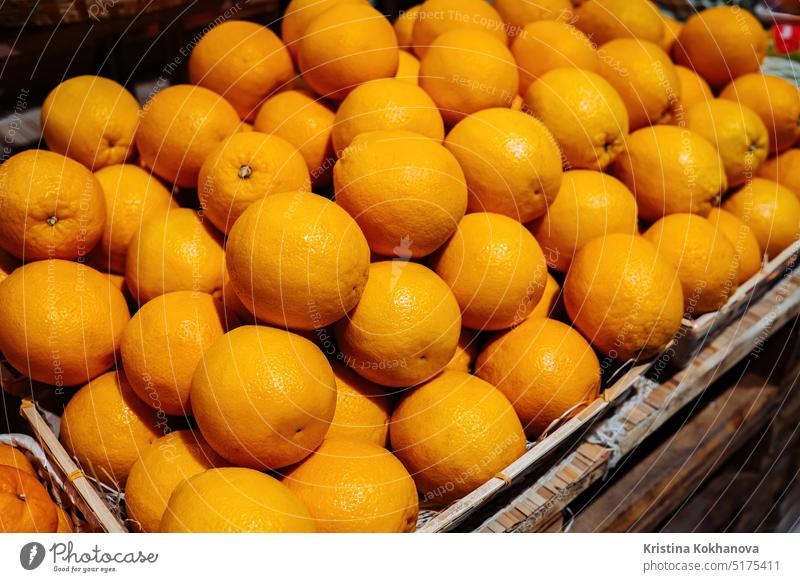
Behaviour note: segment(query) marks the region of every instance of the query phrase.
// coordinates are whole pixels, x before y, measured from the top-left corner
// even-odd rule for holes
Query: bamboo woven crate
[[[723,307],[718,311],[704,314],[694,319],[684,318],[680,329],[664,357],[668,358],[671,365],[678,368],[684,368],[705,345],[718,335],[729,325],[742,317],[761,296],[794,268],[800,254],[800,241],[796,241],[773,259],[763,264],[760,272],[752,277],[738,288]]]

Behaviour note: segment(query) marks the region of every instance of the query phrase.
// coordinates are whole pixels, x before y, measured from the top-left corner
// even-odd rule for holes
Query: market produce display
[[[42,147],[9,156],[0,166],[0,348],[5,364],[37,385],[55,386],[70,396],[60,418],[60,443],[99,487],[117,492],[126,528],[146,532],[411,532],[423,509],[441,509],[499,475],[534,443],[599,397],[613,371],[628,360],[654,358],[670,345],[683,320],[721,309],[738,288],[800,237],[800,90],[787,80],[760,73],[768,34],[749,12],[728,6],[701,11],[679,24],[648,0],[494,0],[427,0],[391,22],[366,0],[291,0],[277,33],[257,23],[223,19],[196,43],[188,60],[188,80],[151,93],[141,107],[128,89],[105,77],[79,76],[56,85],[41,107]],[[21,451],[0,444],[0,531],[69,531],[73,526]]]

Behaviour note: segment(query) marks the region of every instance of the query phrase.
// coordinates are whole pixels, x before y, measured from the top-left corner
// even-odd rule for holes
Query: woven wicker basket
[[[132,16],[142,13],[148,13],[188,4],[191,0],[6,0],[0,6],[0,26],[9,27],[16,27],[33,25],[40,26],[50,26],[69,23],[99,22],[111,19]]]

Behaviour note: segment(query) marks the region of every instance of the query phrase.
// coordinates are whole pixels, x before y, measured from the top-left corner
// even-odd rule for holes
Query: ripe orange
[[[169,209],[178,207],[169,191],[153,176],[139,167],[131,164],[121,164],[106,167],[96,172],[95,177],[102,187],[105,196],[107,216],[102,236],[98,245],[95,249],[94,257],[101,266],[115,273],[125,273],[125,261],[130,241],[145,220],[152,216],[165,214]]]
[[[462,327],[455,353],[445,369],[467,373],[471,373],[473,362],[477,356],[480,345],[480,337],[477,332]]]
[[[413,532],[416,528],[418,513],[417,491],[414,482],[401,462],[390,452],[376,444],[341,438],[327,438],[315,452],[285,474],[282,482],[304,502],[315,522],[317,531],[345,533],[396,533]]]
[[[513,56],[504,43],[485,31],[465,29],[455,29],[438,36],[422,58],[419,72],[420,86],[428,93],[439,108],[446,123],[452,125],[472,113],[492,107],[509,107],[518,91],[519,75]]]
[[[800,91],[797,86],[782,78],[756,73],[750,73],[737,78],[723,89],[719,94],[720,98],[737,101],[753,110],[761,119],[768,130],[770,146],[770,153],[782,152],[795,144],[800,136]]]
[[[716,229],[713,223],[703,217],[691,214],[678,213],[667,216],[654,223],[642,236],[657,246],[660,255],[675,267],[682,284],[685,310],[687,314],[698,315],[717,310],[724,305],[737,286],[739,267],[734,246],[723,233]]]
[[[316,529],[307,509],[295,493],[269,475],[248,468],[215,468],[197,474],[178,485],[170,498],[162,519],[160,530],[164,533],[311,533]]]
[[[523,222],[531,220],[543,214],[558,192],[562,178],[561,157],[558,148],[551,134],[541,122],[524,113],[508,109],[492,108],[471,115],[455,126],[445,140],[445,146],[455,157],[463,169],[469,189],[468,208],[470,212],[484,211],[502,214]]]
[[[192,376],[206,349],[225,332],[226,324],[222,303],[206,293],[187,291],[176,291],[159,296],[144,304],[127,325],[121,343],[121,356],[127,379],[138,396],[151,407],[173,415],[191,415],[189,398]]]
[[[676,62],[694,70],[714,88],[719,88],[733,79],[745,74],[757,72],[765,56],[767,48],[767,36],[757,19],[748,11],[737,6],[720,6],[701,11],[691,16],[685,23],[673,48],[673,54]]]
[[[46,489],[35,477],[28,473],[7,465],[0,465],[0,533],[51,533],[56,532],[58,525],[58,517],[56,505],[52,501]]]
[[[757,239],[760,247],[769,258],[773,258],[797,240],[800,235],[800,202],[795,194],[787,188],[775,182],[761,178],[754,178],[731,195],[723,204],[723,208],[740,218],[750,228]]]
[[[434,271],[449,285],[461,309],[463,326],[479,330],[494,330],[508,328],[524,320],[539,300],[544,290],[547,268],[541,248],[529,231],[517,221],[502,215],[491,213],[474,213],[467,215],[461,220],[455,233],[436,255],[432,264]]]
[[[341,100],[353,89],[360,84],[370,80],[395,76],[398,64],[398,50],[396,37],[391,24],[382,14],[367,4],[349,2],[337,3],[310,22],[299,44],[298,63],[304,79],[314,91],[326,98]]]
[[[546,280],[546,284],[545,289],[541,298],[529,315],[528,319],[536,317],[548,317],[554,319],[559,319],[563,314],[563,298],[560,286],[553,276],[548,273]]]
[[[599,396],[601,377],[600,364],[592,348],[579,333],[567,325],[547,318],[532,318],[488,345],[481,353],[476,364],[476,375],[494,386],[508,398],[530,437],[537,438],[556,420],[570,417]]]
[[[215,26],[205,34],[192,50],[188,65],[189,78],[193,84],[205,87],[225,97],[243,119],[253,119],[260,104],[272,93],[285,88],[295,75],[290,54],[282,42],[271,30],[257,23],[234,20],[228,20]]]
[[[569,67],[578,68],[599,73],[600,63],[596,49],[588,38],[579,30],[564,22],[548,20],[541,20],[526,25],[514,39],[511,50],[519,69],[520,86],[519,91],[523,95],[532,82],[547,72],[558,68]]]
[[[617,90],[628,111],[631,131],[648,125],[667,122],[672,119],[680,103],[680,83],[674,67],[668,56],[657,44],[637,39],[624,38],[611,41],[600,48],[601,62],[600,74]]]
[[[323,186],[330,182],[332,166],[335,161],[331,137],[335,116],[334,112],[322,100],[315,97],[311,92],[291,90],[282,92],[270,98],[262,104],[254,123],[255,131],[271,134],[281,137],[297,149],[304,158],[314,186]]]
[[[393,25],[397,39],[399,48],[404,49],[409,49],[413,47],[413,29],[415,25],[422,6],[422,4],[418,4],[400,12],[399,16],[395,21]]]
[[[216,454],[197,431],[189,430],[178,430],[170,433],[156,440],[146,449],[132,467],[125,485],[125,505],[128,519],[133,522],[137,530],[145,532],[159,532],[161,520],[173,491],[184,481],[211,468],[224,465],[225,461]]]
[[[376,383],[387,386],[402,387],[418,384],[432,377],[446,367],[455,353],[461,326],[460,310],[457,301],[448,287],[434,272],[421,265],[401,260],[372,263],[370,267],[369,278],[360,302],[347,316],[336,324],[335,334],[345,362],[360,375]]]
[[[383,256],[397,256],[403,259],[428,255],[441,246],[454,232],[467,207],[467,187],[463,173],[456,158],[444,146],[429,138],[409,131],[389,130],[359,134],[342,153],[334,168],[334,185],[337,203],[351,215],[362,229],[372,251]]]
[[[194,414],[202,434],[217,453],[233,464],[260,469],[276,469],[298,462],[310,454],[323,440],[333,417],[336,403],[336,381],[330,366],[322,352],[313,343],[293,333],[264,326],[241,326],[217,339],[205,352],[194,374],[190,396]]]
[[[558,68],[545,73],[530,86],[524,97],[528,110],[546,125],[558,142],[568,168],[605,169],[624,148],[629,126],[629,116],[625,104],[615,89],[602,77],[592,72],[574,68]]]
[[[691,212],[705,216],[727,188],[727,181],[722,161],[714,145],[693,131],[673,126],[660,125],[640,129],[627,137],[627,149],[612,163],[612,171],[635,195],[640,217],[653,222],[664,215],[681,212]]]
[[[383,447],[387,445],[391,399],[385,388],[368,381],[340,362],[335,362],[331,365],[336,378],[337,394],[336,410],[330,427],[325,438],[338,437],[370,443]]]
[[[407,393],[392,415],[390,433],[392,448],[414,479],[424,502],[440,505],[444,505],[467,494],[499,473],[525,452],[525,436],[519,420],[507,398],[492,385],[474,376],[460,372],[448,371]]]
[[[728,240],[734,247],[738,264],[738,283],[742,284],[754,275],[759,272],[762,262],[762,254],[758,241],[750,228],[740,219],[728,211],[715,207],[709,212],[708,219]]]
[[[149,407],[136,396],[122,371],[112,371],[97,377],[76,392],[65,407],[61,420],[60,440],[69,454],[76,458],[84,472],[113,487],[123,485],[131,468],[148,446],[160,436],[161,429],[168,431],[165,414]]]
[[[576,254],[564,284],[563,292],[566,310],[575,327],[597,348],[608,356],[624,361],[638,356],[646,358],[655,355],[665,347],[680,327],[683,314],[683,294],[677,272],[658,252],[656,246],[640,236],[617,233],[594,239],[588,243]]]
[[[300,43],[306,33],[306,29],[313,20],[332,7],[341,4],[349,3],[354,4],[367,4],[367,0],[290,0],[281,20],[281,37],[291,54],[296,58]]]
[[[212,293],[222,288],[224,256],[219,235],[201,219],[195,211],[187,208],[177,208],[145,220],[130,242],[126,259],[125,281],[134,298],[141,304],[167,292],[185,290]]]
[[[670,54],[678,38],[683,27],[683,24],[674,18],[664,13],[659,12],[659,16],[660,16],[664,25],[664,32],[660,44],[661,48],[668,54]]]
[[[206,216],[221,232],[229,233],[234,223],[251,204],[274,193],[293,191],[310,191],[311,185],[309,173],[304,159],[295,147],[280,137],[254,131],[232,135],[211,152],[201,167],[198,182],[199,197]]]
[[[677,119],[681,115],[685,115],[687,109],[697,103],[707,100],[713,99],[713,94],[707,82],[693,71],[677,64],[674,68],[678,78],[680,87],[680,104],[682,111],[676,111],[674,114]],[[680,125],[681,118],[677,120]]]
[[[201,165],[210,152],[222,141],[239,130],[240,119],[235,109],[223,97],[204,87],[185,85],[174,85],[158,92],[145,105],[136,139],[142,163],[160,177],[181,187],[195,187]]]
[[[357,135],[377,130],[406,130],[426,136],[440,142],[444,139],[444,124],[440,113],[435,103],[422,89],[417,86],[394,79],[377,79],[363,84],[352,91],[342,102],[337,112],[332,137],[335,150],[340,152],[349,145]]]
[[[455,30],[465,30],[471,32],[481,32],[492,36],[502,43],[507,43],[505,25],[496,10],[488,3],[483,0],[426,0],[420,7],[412,32],[412,41],[414,52],[420,57],[424,57],[436,39],[445,33]]]
[[[369,246],[356,222],[339,206],[316,194],[301,192],[286,192],[269,196],[245,211],[230,233],[227,245],[227,268],[236,294],[249,311],[261,320],[276,325],[308,330],[323,327],[341,318],[357,304],[366,283],[369,265]]]
[[[27,150],[10,157],[0,167],[0,202],[3,218],[0,222],[0,247],[15,256],[28,261],[52,258],[57,259],[74,259],[87,255],[101,238],[106,217],[106,208],[102,187],[86,167],[59,154],[43,150]]]
[[[421,64],[418,58],[408,52],[401,50],[399,54],[398,68],[395,77],[398,80],[415,85],[419,85],[419,72]]]
[[[575,25],[592,39],[595,44],[602,45],[610,41],[621,38],[634,38],[653,43],[660,43],[664,33],[664,25],[657,7],[647,0],[590,0],[581,3],[575,12]]]
[[[135,154],[134,139],[138,126],[140,110],[138,102],[126,89],[111,79],[96,76],[84,75],[65,80],[53,89],[42,104],[41,115],[42,134],[49,149],[74,159],[85,166],[96,170],[109,165],[123,163]]]
[[[17,448],[6,444],[0,443],[0,465],[6,465],[14,467],[19,470],[30,474],[36,476],[36,471],[31,463],[23,452]]]
[[[613,233],[633,234],[638,232],[637,206],[633,195],[629,189],[617,179],[601,172],[585,170],[565,171],[560,192],[553,203],[549,206],[547,214],[531,223],[528,227],[541,245],[549,267],[566,273],[575,254],[581,247],[594,238]]]
[[[526,25],[538,21],[553,20],[569,21],[573,16],[572,12],[573,4],[570,0],[494,0],[493,5],[506,24],[508,35],[513,38],[517,36]]]
[[[0,349],[8,363],[21,372],[35,380],[60,387],[83,384],[107,370],[113,365],[124,328],[130,318],[127,304],[121,292],[102,274],[82,264],[55,259],[29,263],[13,272],[0,285]]]
[[[702,136],[715,145],[721,157],[725,170],[729,187],[734,187],[740,185],[753,176],[757,169],[766,158],[768,151],[768,132],[758,115],[750,109],[735,102],[722,99],[709,99],[693,106],[686,111],[685,116],[686,127]]]
[[[792,190],[796,195],[800,196],[800,149],[790,149],[765,161],[759,168],[756,176],[777,182]]]

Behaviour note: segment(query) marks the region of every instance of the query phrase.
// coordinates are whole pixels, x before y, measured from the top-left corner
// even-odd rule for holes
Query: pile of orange
[[[684,318],[720,309],[739,286],[800,236],[800,180],[793,147],[800,136],[800,91],[786,80],[759,73],[767,35],[751,14],[731,6],[701,11],[682,25],[662,15],[650,0],[495,0],[425,0],[392,23],[365,0],[291,0],[278,34],[258,24],[232,20],[217,25],[195,46],[188,64],[192,84],[170,85],[140,107],[127,90],[109,79],[81,76],[56,86],[41,108],[45,149],[14,154],[0,166],[0,266],[0,350],[9,364],[36,382],[65,387],[72,394],[61,419],[61,441],[88,474],[124,493],[130,528],[146,531],[414,531],[420,504],[440,507],[469,493],[524,453],[527,440],[535,440],[597,398],[603,386],[599,357],[621,360],[653,357],[669,344]],[[0,488],[33,487],[9,474]],[[2,503],[0,521],[25,510]]]

